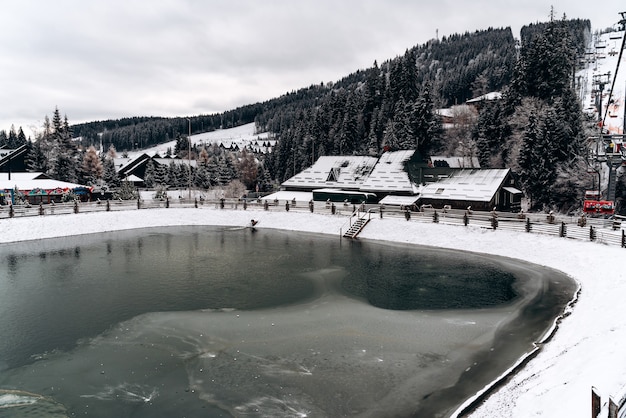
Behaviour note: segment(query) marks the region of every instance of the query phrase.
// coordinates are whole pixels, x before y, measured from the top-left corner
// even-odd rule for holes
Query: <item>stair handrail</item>
[[[365,203],[361,203],[360,205],[356,207],[350,215],[348,221],[341,226],[339,230],[339,234],[340,238],[343,237],[343,230],[347,223],[348,225],[346,231],[349,230],[352,225],[352,220],[356,215],[358,219],[364,219],[367,214],[368,222],[371,218],[371,209],[365,210]]]

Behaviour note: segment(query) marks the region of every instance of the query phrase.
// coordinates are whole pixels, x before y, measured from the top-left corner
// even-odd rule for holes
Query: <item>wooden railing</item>
[[[45,216],[65,214],[111,211],[153,209],[157,208],[207,208],[237,210],[313,212],[348,217],[345,225],[349,225],[355,216],[404,218],[409,222],[423,222],[489,229],[500,229],[516,231],[520,233],[535,233],[626,247],[626,237],[619,218],[612,219],[553,215],[543,213],[475,212],[461,210],[424,208],[419,211],[402,210],[396,207],[385,207],[377,205],[359,205],[329,204],[325,202],[280,201],[229,199],[181,199],[162,200],[148,199],[124,201],[120,200],[58,203],[54,204],[0,206],[0,220],[4,219],[29,216]]]

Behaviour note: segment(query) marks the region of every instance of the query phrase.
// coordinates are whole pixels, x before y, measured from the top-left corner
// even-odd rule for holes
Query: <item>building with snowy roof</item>
[[[465,102],[468,105],[474,106],[478,109],[480,109],[484,103],[499,100],[501,100],[503,96],[501,92],[490,92],[480,96],[470,99]]]
[[[311,191],[315,189],[328,188],[341,189],[355,191],[359,191],[363,183],[368,177],[379,159],[374,157],[356,156],[322,156],[311,166],[282,183],[283,190],[304,191]]]
[[[519,210],[523,194],[516,184],[510,169],[493,169],[465,168],[474,165],[478,166],[478,161],[469,157],[439,157],[425,158],[413,150],[385,152],[380,158],[348,156],[322,156],[312,166],[293,176],[282,184],[282,196],[299,193],[299,199],[303,200],[301,193],[309,193],[306,200],[348,201],[352,203],[375,201],[384,205],[415,207],[422,205],[431,205],[437,208],[449,207],[463,209],[470,205],[477,210]],[[271,198],[282,199],[275,193]]]
[[[0,173],[0,203],[5,204],[11,203],[14,204],[20,201],[25,201],[31,204],[58,202],[62,202],[64,195],[71,193],[83,201],[88,201],[91,197],[92,188],[84,185],[52,179],[44,173],[38,172],[14,172],[12,173]]]
[[[458,209],[463,209],[469,206],[476,210],[492,210],[494,207],[498,210],[508,211],[519,210],[521,205],[522,192],[517,186],[510,169],[463,169],[452,171],[449,177],[424,185],[420,190],[418,204],[423,205],[431,205],[437,208],[447,206]]]
[[[412,182],[405,168],[405,164],[412,158],[415,152],[414,150],[404,150],[402,151],[393,151],[384,153],[378,160],[376,164],[362,184],[360,190],[364,192],[371,192],[381,196],[392,194],[409,196],[417,194],[419,189],[417,185]]]
[[[129,158],[114,158],[114,164],[118,178],[127,179],[137,186],[141,186],[145,177],[146,167],[151,160],[155,166],[165,166],[169,167],[170,164],[177,164],[194,167],[197,167],[197,161],[177,158],[167,158],[151,157],[145,153]]]

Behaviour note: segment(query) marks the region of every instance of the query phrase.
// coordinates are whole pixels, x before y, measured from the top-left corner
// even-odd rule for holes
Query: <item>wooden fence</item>
[[[412,212],[384,209],[379,209],[381,217],[386,216],[405,217],[407,221],[430,222],[452,225],[469,226],[475,226],[486,229],[500,229],[516,231],[522,233],[534,233],[574,239],[592,241],[605,244],[626,247],[626,236],[624,231],[621,227],[621,220],[612,219],[583,217],[575,217],[538,213],[482,212],[470,212],[459,210],[445,210],[428,208],[417,212]]]
[[[348,217],[348,222],[356,215],[403,218],[410,222],[425,222],[459,226],[472,226],[487,229],[500,229],[516,231],[520,233],[535,233],[626,247],[626,237],[619,219],[575,217],[537,213],[480,212],[476,211],[470,213],[462,210],[424,208],[419,211],[408,211],[393,207],[385,207],[377,205],[362,205],[326,203],[327,202],[280,201],[228,199],[209,199],[176,199],[156,200],[152,199],[127,201],[115,200],[88,202],[73,202],[52,204],[0,206],[0,219],[29,216],[41,216],[108,211],[137,210],[160,208],[208,208],[238,210],[290,211],[324,213]]]

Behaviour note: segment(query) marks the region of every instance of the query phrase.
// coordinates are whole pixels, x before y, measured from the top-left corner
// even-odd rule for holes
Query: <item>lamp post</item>
[[[189,191],[188,194],[190,201],[191,199],[191,119],[187,117],[189,129],[188,140],[188,187]]]

